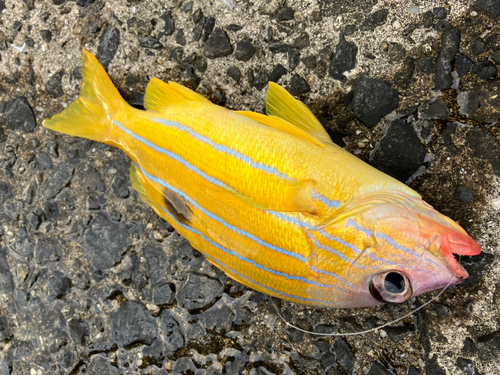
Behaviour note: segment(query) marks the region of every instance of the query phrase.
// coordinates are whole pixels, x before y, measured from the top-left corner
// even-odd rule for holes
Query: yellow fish
[[[460,226],[425,203],[415,191],[363,162],[333,143],[324,129],[309,109],[279,86],[269,82],[267,105],[268,116],[252,112],[235,112],[213,104],[198,94],[178,84],[152,79],[147,88],[144,103],[145,111],[130,107],[121,97],[103,68],[91,53],[83,51],[82,82],[81,96],[61,113],[44,121],[43,125],[48,129],[105,143],[121,148],[133,160],[130,171],[132,186],[157,214],[166,220],[213,264],[244,285],[267,294],[294,302],[319,307],[350,308],[402,302],[413,296],[463,281],[468,275],[452,254],[475,255],[480,253],[480,247]]]

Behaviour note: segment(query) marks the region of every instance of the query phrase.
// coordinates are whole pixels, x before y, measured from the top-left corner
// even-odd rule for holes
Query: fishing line
[[[458,267],[457,270],[448,283],[437,295],[419,307],[415,309],[401,317],[377,327],[368,330],[356,332],[346,333],[322,333],[311,331],[305,330],[294,325],[293,325],[284,318],[279,311],[277,306],[271,297],[271,300],[278,315],[283,321],[287,326],[295,329],[301,332],[310,334],[318,336],[328,336],[332,337],[345,336],[354,336],[374,332],[381,329],[398,322],[408,317],[422,309],[430,304],[440,297],[447,289],[450,286],[458,271]],[[461,256],[459,256],[459,264],[461,259]]]

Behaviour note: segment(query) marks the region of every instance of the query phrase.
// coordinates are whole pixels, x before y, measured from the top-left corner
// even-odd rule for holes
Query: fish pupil
[[[384,283],[385,289],[389,292],[395,294],[399,294],[404,292],[405,290],[405,281],[402,275],[398,273],[394,272],[391,272],[386,275]]]

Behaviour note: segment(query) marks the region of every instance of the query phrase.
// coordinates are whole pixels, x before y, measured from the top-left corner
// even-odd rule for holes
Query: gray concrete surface
[[[500,282],[499,278],[500,162],[499,98],[500,36],[499,1],[317,0],[235,0],[231,10],[228,1],[90,0],[0,0],[0,375],[9,374],[339,374],[500,374]],[[319,338],[287,328],[278,318],[268,297],[243,287],[219,272],[153,212],[129,187],[129,160],[122,152],[105,145],[51,133],[40,126],[43,119],[61,111],[79,95],[82,48],[97,54],[124,97],[139,107],[147,83],[151,77],[180,82],[230,109],[263,111],[268,79],[276,80],[306,103],[322,122],[335,141],[359,157],[410,184],[432,205],[458,222],[482,245],[483,255],[462,261],[472,277],[463,285],[451,288],[433,304],[393,327],[361,336],[341,338]],[[351,332],[377,326],[406,313],[436,295],[432,293],[402,305],[353,310],[315,310],[284,302],[279,305],[285,317],[303,328],[324,331]],[[363,93],[377,104],[368,110],[357,102]],[[375,80],[375,86],[364,85],[365,76]]]

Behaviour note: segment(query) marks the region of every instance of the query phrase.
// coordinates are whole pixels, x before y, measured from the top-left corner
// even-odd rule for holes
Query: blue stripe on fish
[[[331,207],[338,208],[342,207],[340,201],[335,200],[331,200],[319,193],[315,192],[312,189],[311,191],[311,195],[313,199],[318,200]]]
[[[338,303],[330,301],[318,300],[316,299],[306,298],[281,292],[257,282],[238,272],[232,269],[221,262],[207,255],[204,256],[211,259],[213,263],[217,263],[220,266],[229,270],[233,273],[253,284],[257,285],[271,292],[290,298],[302,301],[317,302],[325,304],[334,305],[338,305]]]
[[[318,231],[324,236],[329,239],[340,243],[346,247],[350,248],[350,249],[359,254],[362,252],[353,245],[348,243],[337,237],[333,236],[329,234],[323,230]]]
[[[392,246],[397,249],[402,250],[410,254],[413,254],[419,258],[423,257],[421,255],[406,247],[400,245],[389,236],[380,232],[375,232],[375,237],[380,238],[384,240]],[[373,231],[370,230],[361,226],[352,219],[348,219],[347,226],[350,225],[363,232],[368,236],[373,236]],[[437,267],[440,267],[440,265],[431,259],[427,258],[424,259]],[[407,267],[411,269],[416,269],[411,267]]]
[[[119,127],[123,131],[138,141],[150,147],[159,152],[168,156],[177,161],[192,171],[198,174],[204,178],[208,181],[218,186],[228,190],[235,191],[234,189],[223,182],[217,179],[210,176],[178,155],[166,149],[162,148],[151,142],[141,136],[136,134],[122,125],[117,121],[113,119],[113,123]]]
[[[273,250],[280,252],[280,253],[294,257],[307,264],[308,259],[300,255],[275,246],[263,241],[257,237],[234,226],[228,223],[219,217],[202,207],[186,194],[170,185],[164,181],[150,174],[138,165],[139,170],[147,177],[156,183],[168,189],[173,191],[181,196],[194,206],[211,218],[219,222],[228,228],[242,235],[255,241],[261,245]],[[332,272],[319,269],[313,266],[312,269],[316,272],[330,275],[336,278],[344,284],[351,287],[355,287],[350,282],[345,281],[338,275]],[[335,287],[341,291],[345,291],[337,286],[336,286]],[[165,212],[169,212],[162,207],[161,207]]]
[[[339,257],[346,262],[350,263],[355,266],[361,269],[366,269],[366,267],[357,264],[351,260],[343,254],[335,249],[320,243],[309,233],[309,236],[317,247],[324,249],[330,252]],[[344,241],[340,242],[340,241],[338,242],[345,246],[347,246],[343,244],[346,244],[351,246],[353,245],[348,244]]]
[[[233,230],[239,234],[251,239],[255,241],[261,245],[266,247],[270,249],[295,258],[303,262],[307,262],[307,258],[299,254],[294,253],[263,241],[257,237],[230,224],[225,221],[211,212],[207,210],[201,206],[195,201],[183,192],[170,185],[164,181],[150,174],[143,169],[139,165],[138,167],[142,173],[150,179],[156,183],[168,189],[173,191],[181,196],[194,206],[212,219],[217,221],[225,226],[230,229]]]
[[[240,160],[250,165],[254,168],[264,171],[270,174],[273,174],[281,178],[287,179],[294,180],[294,179],[279,171],[274,167],[255,161],[249,157],[233,149],[213,141],[207,137],[200,134],[196,132],[189,127],[181,124],[177,122],[171,121],[164,119],[155,118],[151,120],[153,121],[166,126],[173,127],[186,132],[196,139],[197,139],[211,146],[217,151],[223,152],[235,157]]]
[[[327,288],[334,287],[340,291],[345,292],[345,291],[334,284],[334,285],[325,284],[313,281],[300,276],[290,275],[286,273],[279,271],[274,270],[260,264],[251,259],[245,257],[231,250],[226,248],[215,242],[210,239],[197,230],[186,225],[178,221],[163,207],[159,206],[162,210],[172,218],[172,220],[176,221],[179,226],[196,234],[202,238],[213,246],[221,250],[227,254],[234,256],[240,260],[244,262],[252,265],[262,270],[287,279],[300,281],[305,283],[322,287]]]

